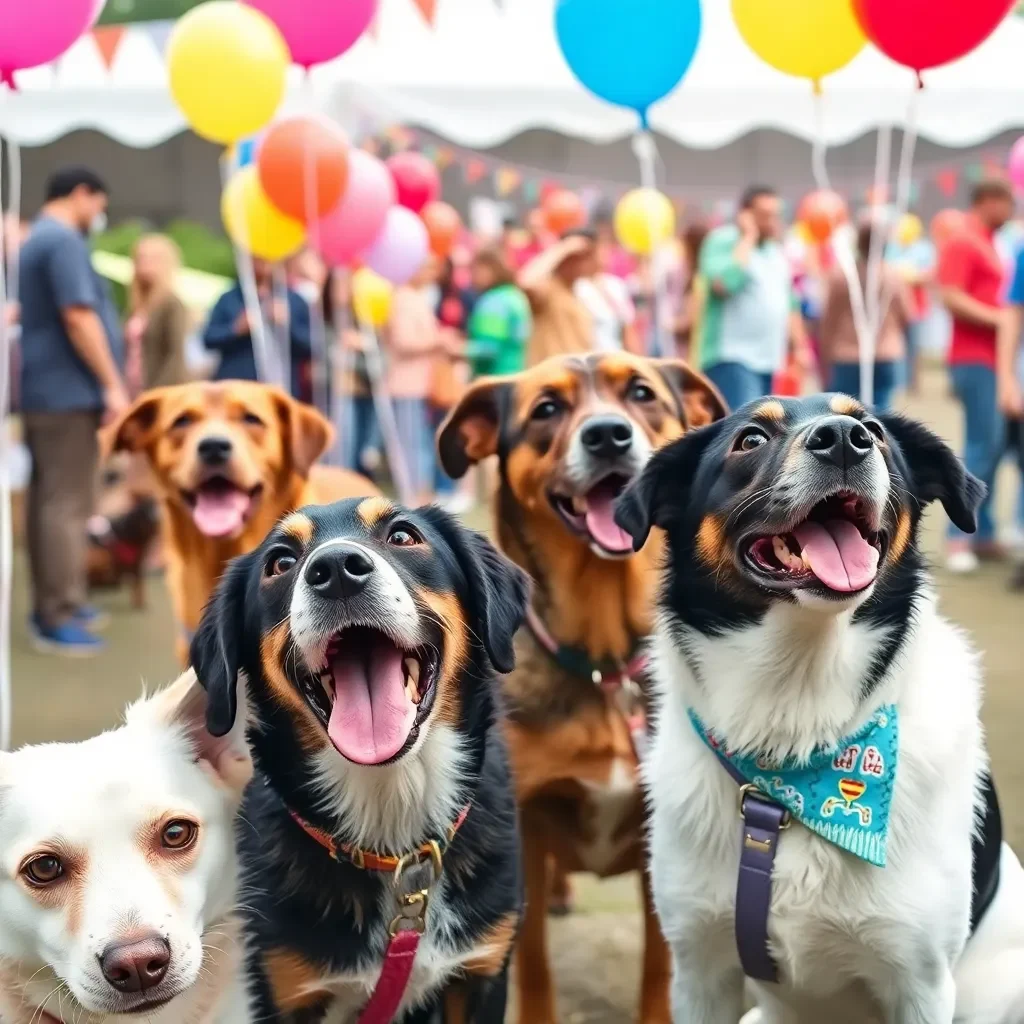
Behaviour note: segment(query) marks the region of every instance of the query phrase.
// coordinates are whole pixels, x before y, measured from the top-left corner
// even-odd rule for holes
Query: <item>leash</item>
[[[641,700],[641,689],[635,678],[646,671],[648,660],[644,653],[635,651],[626,662],[609,659],[599,663],[593,662],[582,648],[560,645],[550,633],[531,604],[527,604],[525,617],[528,627],[539,644],[565,672],[583,678],[589,678],[611,701],[615,701],[626,722],[638,762],[645,759],[649,743],[646,718]]]
[[[337,862],[343,857],[359,869],[391,874],[396,903],[396,914],[388,926],[389,941],[384,954],[382,969],[370,998],[360,1014],[357,1024],[391,1024],[400,1006],[409,983],[420,941],[425,931],[431,893],[443,873],[443,858],[470,811],[471,804],[466,804],[442,837],[426,841],[414,850],[400,856],[382,854],[347,843],[337,843],[331,835],[307,822],[295,812],[289,809],[292,819]]]

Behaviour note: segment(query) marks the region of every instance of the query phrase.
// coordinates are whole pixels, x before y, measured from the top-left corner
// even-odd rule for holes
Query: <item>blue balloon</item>
[[[558,0],[555,12],[555,26],[560,47],[572,71],[586,88],[604,100],[636,111],[646,129],[648,108],[675,88],[691,64],[701,32],[701,0]]]
[[[237,168],[240,169],[254,162],[258,150],[258,146],[261,139],[261,135],[254,135],[242,139],[237,142],[235,155]]]

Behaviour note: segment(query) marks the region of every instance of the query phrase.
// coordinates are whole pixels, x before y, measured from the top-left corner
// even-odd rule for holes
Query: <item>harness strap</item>
[[[397,932],[390,940],[384,958],[382,970],[370,999],[358,1017],[358,1024],[391,1024],[398,1010],[410,979],[421,935],[416,931],[406,929]]]

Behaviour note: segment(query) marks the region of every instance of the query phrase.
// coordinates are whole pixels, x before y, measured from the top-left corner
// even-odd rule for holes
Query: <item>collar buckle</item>
[[[398,861],[393,874],[393,883],[398,912],[389,925],[388,931],[392,939],[400,930],[410,930],[420,935],[424,934],[432,889],[440,880],[443,869],[442,851],[438,841],[432,840],[418,850],[403,855]]]

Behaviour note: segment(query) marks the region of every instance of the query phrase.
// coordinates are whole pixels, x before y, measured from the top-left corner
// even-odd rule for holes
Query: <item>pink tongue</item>
[[[613,511],[614,500],[617,496],[614,487],[599,485],[586,496],[587,511],[585,518],[586,526],[591,538],[607,551],[617,554],[628,552],[632,552],[633,542],[631,537],[615,523]]]
[[[842,519],[834,519],[823,523],[807,521],[795,528],[793,532],[813,573],[830,589],[843,592],[859,591],[869,585],[876,577],[879,552],[863,538],[860,532],[852,522]]]
[[[415,721],[416,707],[405,693],[402,654],[388,639],[375,637],[369,650],[342,650],[331,661],[331,671],[335,688],[335,697],[328,726],[328,735],[335,748],[346,758],[360,764],[379,764],[395,756],[402,748]]]
[[[232,488],[200,490],[197,494],[193,515],[194,522],[203,534],[212,537],[220,537],[235,533],[243,526],[245,516],[251,504],[251,497],[240,490]]]

